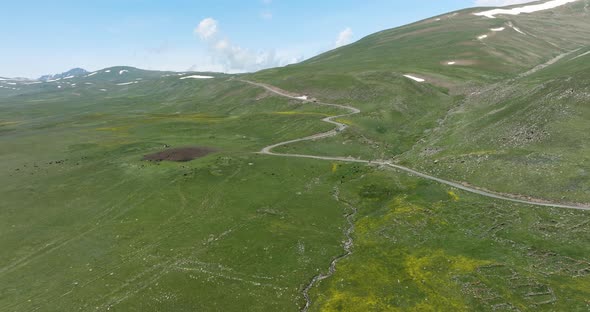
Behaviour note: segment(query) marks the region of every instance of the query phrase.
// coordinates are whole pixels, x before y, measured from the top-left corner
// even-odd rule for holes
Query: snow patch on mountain
[[[210,79],[215,78],[211,76],[195,75],[190,75],[192,76],[187,76],[179,78],[182,80],[183,79]]]
[[[422,78],[421,78],[406,74],[407,75],[402,75],[405,77],[418,82],[423,82],[426,80]]]
[[[522,13],[531,13],[555,8],[570,3],[574,2],[579,0],[552,0],[541,4],[529,5],[508,9],[496,9],[475,13],[474,15],[479,16],[483,16],[494,19],[497,15],[518,15]]]
[[[131,82],[119,83],[116,85],[121,86],[127,85],[134,84],[138,83],[138,81],[133,81]]]

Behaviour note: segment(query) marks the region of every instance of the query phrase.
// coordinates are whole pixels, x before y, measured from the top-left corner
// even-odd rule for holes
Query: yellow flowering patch
[[[456,284],[452,280],[454,276],[467,274],[475,271],[479,266],[491,264],[489,261],[473,259],[462,256],[451,256],[446,254],[441,250],[437,250],[428,255],[422,256],[411,255],[406,257],[405,264],[406,272],[427,299],[417,304],[421,306],[420,311],[439,311],[442,309],[452,311],[468,311],[467,307]]]
[[[161,120],[180,121],[186,121],[207,122],[219,122],[231,118],[237,118],[234,116],[229,117],[225,116],[219,116],[204,114],[194,113],[196,114],[155,114],[150,116],[146,121],[157,121]]]
[[[459,199],[460,199],[458,195],[452,191],[449,191],[447,192],[450,197],[453,201],[459,201]]]
[[[282,115],[315,115],[324,116],[328,116],[327,114],[312,112],[308,112],[290,111],[281,111],[279,112],[273,112],[273,114]]]
[[[446,205],[442,203],[432,204],[427,207],[411,202],[405,195],[399,195],[387,202],[382,213],[370,215],[356,220],[355,225],[353,255],[339,263],[335,275],[321,284],[316,293],[312,293],[319,311],[470,311],[470,303],[462,291],[462,285],[457,281],[457,277],[476,274],[476,270],[481,266],[488,265],[493,262],[469,257],[462,254],[448,254],[446,250],[437,248],[433,249],[421,247],[389,249],[403,239],[390,231],[391,227],[411,227],[418,231],[422,227],[445,222],[436,212]],[[408,235],[416,235],[408,231]],[[459,199],[455,193],[453,197]]]
[[[378,259],[367,259],[360,264],[351,264],[344,261],[339,264],[335,276],[327,281],[331,285],[325,290],[319,290],[325,295],[320,295],[316,302],[321,311],[403,311],[391,304],[393,297],[397,294],[387,290],[398,277],[394,275],[390,267]],[[358,286],[358,288],[350,289],[343,289],[342,284],[338,281],[344,279],[346,283],[351,282]]]
[[[335,121],[351,126],[355,125],[356,124],[352,121],[348,119],[342,119],[340,118]]]
[[[330,291],[330,297],[322,307],[321,311],[329,312],[334,311],[357,311],[361,312],[368,311],[400,311],[402,310],[389,306],[383,299],[373,294],[369,294],[365,296],[357,296],[350,292],[344,292],[336,290]]]
[[[418,212],[423,212],[423,209],[420,207],[411,203],[407,202],[405,196],[401,196],[394,198],[389,204],[389,208],[391,213],[395,215],[404,214],[408,214]]]
[[[461,290],[461,286],[454,281],[455,276],[473,273],[480,266],[489,264],[488,261],[473,259],[463,256],[452,256],[447,254],[442,250],[427,251],[426,255],[422,255],[424,250],[406,256],[379,251],[381,246],[370,247],[375,248],[376,255],[384,259],[365,259],[359,263],[344,262],[339,265],[335,276],[328,282],[330,287],[320,292],[325,294],[318,297],[317,301],[322,311],[470,311]],[[396,259],[401,260],[401,266],[392,265],[387,263]],[[365,243],[358,242],[365,248],[369,247]],[[346,285],[356,285],[351,289]],[[398,306],[403,301],[406,305]]]
[[[5,122],[0,122],[0,126],[16,125],[20,124],[22,122],[18,121],[7,121]]]
[[[337,163],[332,163],[332,170],[331,168],[332,173],[335,173],[337,170],[339,166]]]
[[[94,130],[99,131],[104,131],[117,132],[121,132],[126,131],[131,127],[127,126],[123,126],[121,127],[107,127],[97,128]]]

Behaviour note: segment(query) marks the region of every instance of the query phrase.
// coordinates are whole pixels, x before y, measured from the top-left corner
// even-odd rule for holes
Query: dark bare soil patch
[[[157,161],[169,161],[184,162],[188,161],[205,156],[216,151],[215,149],[207,147],[182,147],[178,148],[173,148],[167,149],[163,151],[151,154],[145,155],[142,160]]]

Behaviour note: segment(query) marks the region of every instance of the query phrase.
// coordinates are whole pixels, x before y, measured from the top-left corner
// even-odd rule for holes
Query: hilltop
[[[70,79],[75,77],[82,76],[88,73],[85,69],[79,68],[75,68],[68,71],[59,74],[49,75],[45,75],[38,78],[37,80],[42,81],[46,81],[62,79]]]

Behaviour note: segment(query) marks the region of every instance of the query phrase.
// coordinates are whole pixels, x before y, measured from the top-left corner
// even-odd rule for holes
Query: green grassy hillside
[[[587,211],[539,207],[487,198],[379,166],[325,160],[279,157],[257,154],[264,146],[333,129],[320,119],[344,113],[341,109],[285,98],[236,79],[245,77],[331,102],[351,104],[363,112],[338,120],[351,126],[334,137],[282,146],[274,151],[391,160],[433,175],[496,191],[562,202],[589,202],[590,48],[589,0],[583,0],[550,11],[491,19],[472,15],[478,8],[451,13],[380,33],[298,64],[247,75],[158,72],[126,67],[107,68],[85,76],[48,82],[0,80],[0,155],[0,311],[302,311],[309,294],[310,311],[587,311],[590,303],[590,224]],[[142,161],[144,155],[174,147],[207,147],[215,152],[188,162]],[[405,73],[425,78],[422,84],[406,78]],[[327,274],[327,278],[311,285],[314,277]],[[194,75],[214,77],[210,79],[181,78]],[[335,263],[333,275],[328,273],[331,262]]]
[[[587,77],[588,50],[590,46],[589,1],[583,0],[550,10],[514,16],[500,15],[494,19],[472,15],[487,9],[480,8],[464,10],[432,18],[409,25],[376,33],[347,46],[322,54],[303,63],[256,73],[250,78],[280,86],[288,90],[311,94],[327,101],[352,104],[363,112],[344,121],[352,126],[344,134],[321,143],[305,142],[282,147],[284,151],[330,155],[343,154],[372,159],[392,159],[445,177],[502,192],[555,200],[590,202],[589,181],[584,172],[590,170],[586,160],[588,141],[586,122],[588,118]],[[427,80],[421,83],[405,78],[407,73]]]
[[[575,202],[590,202],[590,180],[587,175],[590,170],[590,143],[589,139],[590,97],[590,55],[584,55],[585,49],[532,75],[492,86],[483,92],[468,96],[461,106],[451,113],[442,125],[420,143],[415,146],[413,150],[402,157],[406,162],[419,163],[421,168],[439,175],[508,193],[513,192],[536,197]],[[428,149],[434,149],[438,153],[424,153]]]
[[[501,15],[494,19],[472,15],[485,9],[469,9],[435,17],[408,25],[375,33],[349,45],[322,54],[299,64],[260,72],[253,76],[261,80],[271,81],[288,89],[302,90],[310,92],[327,87],[314,81],[334,80],[341,76],[353,79],[360,73],[377,71],[393,74],[415,73],[427,78],[434,84],[445,87],[470,83],[477,84],[506,78],[527,70],[560,54],[589,44],[590,28],[587,22],[590,13],[583,7],[588,5],[588,0],[582,0],[553,10],[515,16]],[[505,27],[503,31],[495,32],[490,29]],[[480,35],[488,35],[486,39],[478,40]],[[448,61],[456,61],[455,65],[449,65]],[[339,94],[335,93],[332,98],[337,99]]]

